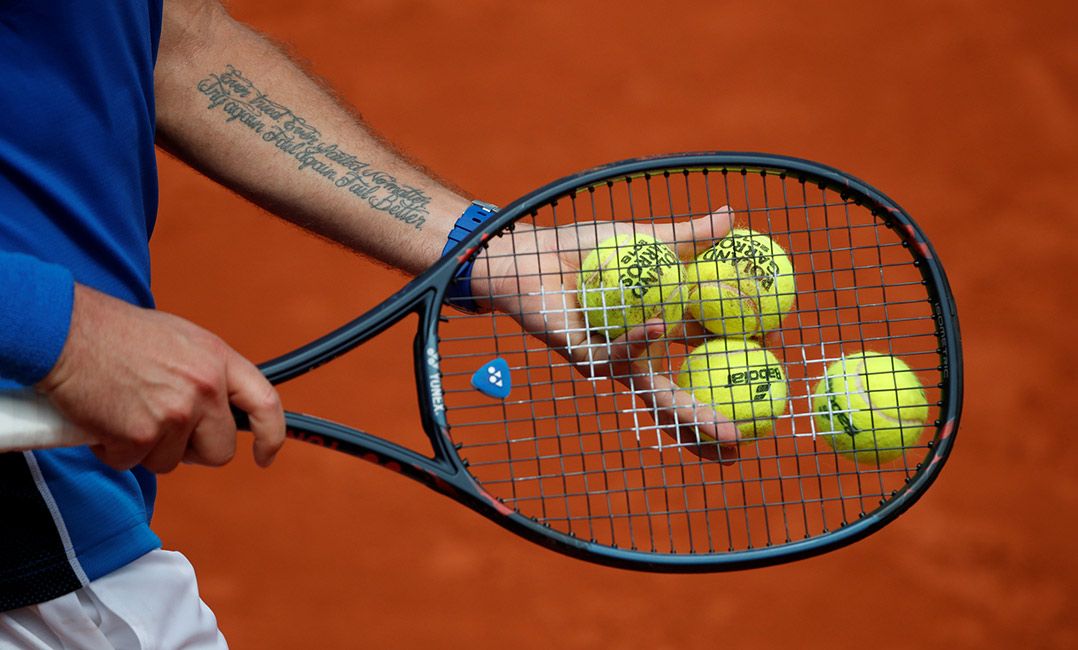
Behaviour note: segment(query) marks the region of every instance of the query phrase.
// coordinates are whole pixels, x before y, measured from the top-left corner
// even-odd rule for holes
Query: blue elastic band
[[[497,212],[498,208],[494,205],[478,201],[473,201],[458,219],[448,236],[446,244],[443,249],[442,256],[446,255],[483,223],[489,219]],[[455,273],[453,280],[447,288],[446,295],[447,301],[454,306],[465,311],[476,313],[480,311],[478,304],[474,301],[471,291],[471,275],[474,264],[474,256],[462,264]]]

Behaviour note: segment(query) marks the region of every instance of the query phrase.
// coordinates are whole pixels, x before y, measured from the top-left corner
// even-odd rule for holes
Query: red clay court
[[[372,127],[438,174],[482,199],[501,204],[555,177],[607,161],[670,151],[711,149],[765,151],[819,160],[864,178],[906,207],[932,239],[955,291],[964,339],[966,386],[963,422],[953,456],[933,489],[901,519],[853,547],[800,563],[738,573],[684,576],[632,573],[588,564],[542,550],[412,481],[350,458],[291,442],[271,471],[259,471],[246,455],[223,471],[187,467],[163,479],[156,523],[167,547],[185,551],[198,569],[203,591],[234,648],[365,647],[594,648],[1076,647],[1078,452],[1067,407],[1078,367],[1072,283],[1078,220],[1069,195],[1078,171],[1076,9],[1065,3],[865,3],[559,2],[544,3],[233,0],[235,15],[284,42],[361,111]],[[269,217],[162,155],[161,213],[153,242],[155,287],[160,306],[211,328],[256,362],[277,355],[375,305],[406,281],[404,275],[348,254]],[[422,445],[409,359],[398,365],[414,334],[408,323],[284,391],[288,408],[325,414],[411,445]]]

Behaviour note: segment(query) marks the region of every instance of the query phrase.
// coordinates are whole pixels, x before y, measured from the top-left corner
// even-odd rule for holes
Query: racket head
[[[921,229],[897,203],[853,176],[813,162],[769,154],[703,152],[622,161],[560,179],[510,204],[430,271],[429,285],[444,287],[462,262],[490,263],[482,251],[494,241],[534,236],[534,230],[591,221],[621,221],[647,229],[654,223],[700,218],[729,204],[736,223],[770,235],[793,260],[798,302],[781,326],[760,342],[783,363],[789,390],[784,414],[775,419],[774,432],[738,446],[741,458],[731,466],[702,459],[657,431],[653,418],[611,380],[590,380],[503,313],[461,314],[439,288],[417,344],[417,376],[428,429],[438,463],[421,471],[425,480],[518,533],[570,555],[625,568],[680,572],[727,570],[791,561],[849,544],[882,527],[910,507],[933,483],[952,449],[961,410],[962,368],[957,312],[942,264]],[[828,364],[863,349],[887,353],[907,361],[926,390],[930,410],[925,431],[892,462],[864,467],[826,445],[812,415],[812,392]],[[577,311],[578,266],[541,267],[534,270],[563,284],[562,306]],[[515,393],[500,399],[476,388],[476,377],[499,360]],[[673,374],[686,355],[666,354],[664,373]],[[509,246],[515,256],[529,247]],[[574,251],[580,261],[590,251]]]

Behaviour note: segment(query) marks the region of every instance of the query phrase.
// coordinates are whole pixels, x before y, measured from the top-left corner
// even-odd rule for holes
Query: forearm
[[[411,273],[418,273],[439,257],[450,228],[469,202],[451,189],[409,164],[370,133],[357,117],[264,37],[231,19],[216,3],[188,3],[167,1],[160,53],[155,75],[159,143],[191,165],[285,219]]]

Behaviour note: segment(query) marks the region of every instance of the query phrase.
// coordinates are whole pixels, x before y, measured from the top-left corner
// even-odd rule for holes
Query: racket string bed
[[[503,257],[513,257],[515,276],[497,286],[516,286],[519,291],[490,296],[496,302],[536,306],[512,315],[495,312],[463,315],[446,304],[439,334],[449,429],[477,483],[516,512],[556,531],[614,548],[643,549],[657,553],[713,553],[745,551],[819,537],[868,515],[909,482],[932,452],[932,429],[939,419],[941,357],[937,315],[908,242],[875,213],[831,188],[789,175],[704,167],[609,179],[539,205],[526,220],[500,235],[513,244],[490,248],[484,259],[488,269],[503,268]],[[736,463],[721,464],[693,453],[701,439],[677,440],[666,433],[672,428],[693,428],[692,421],[665,422],[632,372],[596,374],[594,357],[608,358],[619,343],[597,334],[580,299],[580,267],[590,247],[568,248],[563,234],[567,227],[590,230],[589,247],[613,231],[652,235],[708,216],[727,209],[736,228],[748,228],[767,235],[785,250],[792,261],[796,301],[779,325],[757,341],[779,358],[789,390],[784,410],[773,418],[773,432],[741,442]],[[821,429],[813,415],[813,391],[829,364],[865,349],[904,358],[926,388],[930,410],[925,434],[912,444],[902,444],[897,460],[877,465],[854,463],[822,439],[842,432]],[[642,361],[648,372],[674,378],[693,347],[717,336],[707,331],[681,335],[658,354],[650,349]],[[497,355],[507,361],[514,392],[495,401],[468,383],[476,368]],[[539,318],[548,329],[560,322],[566,342],[560,357],[549,344],[526,333],[519,322]],[[557,256],[541,248],[547,234],[555,237]],[[702,243],[664,239],[674,249]],[[665,323],[668,332],[685,323]],[[521,255],[535,257],[522,265]]]

